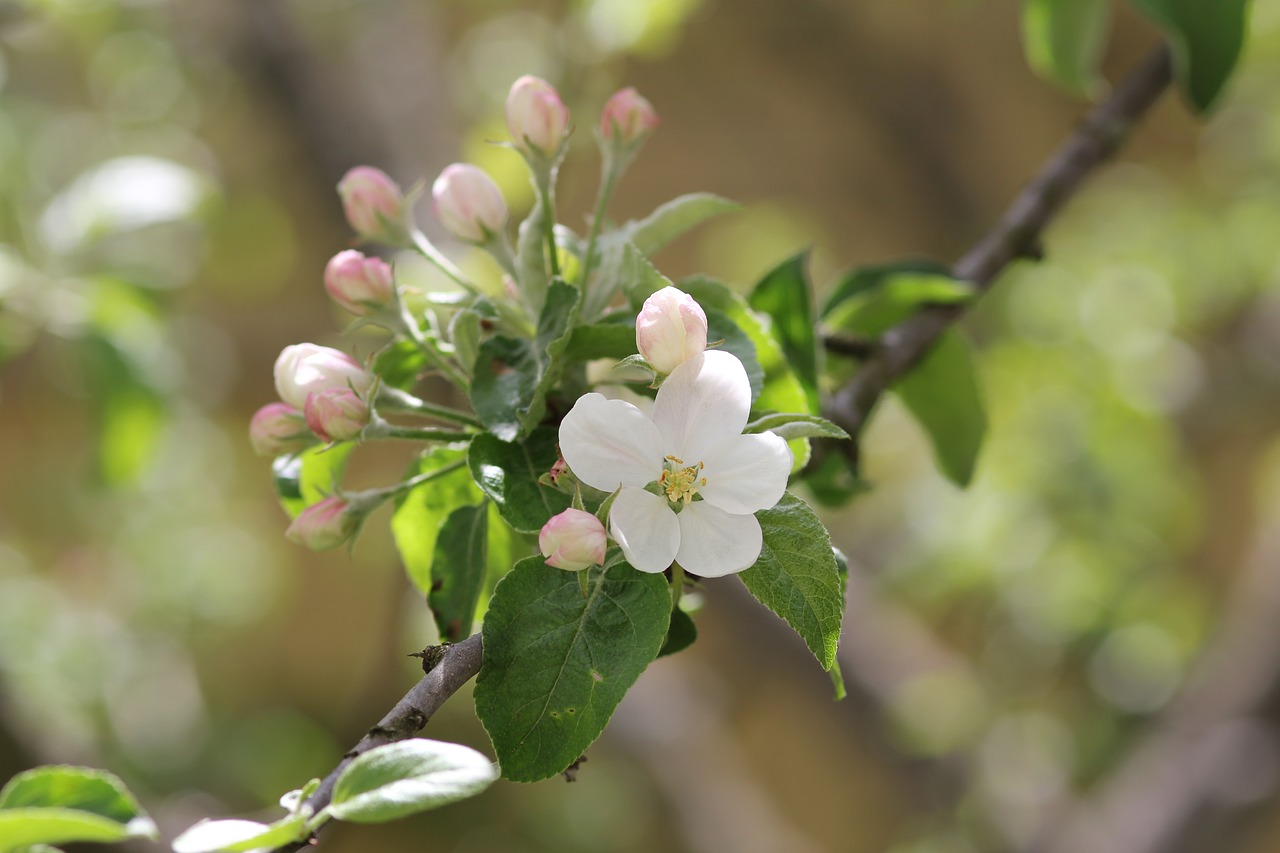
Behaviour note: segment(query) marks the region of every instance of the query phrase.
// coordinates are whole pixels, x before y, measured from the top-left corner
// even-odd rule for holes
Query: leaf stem
[[[685,580],[685,573],[683,567],[677,562],[673,562],[671,568],[672,573],[671,584],[672,612],[679,609],[679,605],[683,592]]]
[[[583,259],[582,273],[579,279],[579,286],[585,296],[589,287],[589,277],[592,270],[595,248],[610,199],[621,170],[615,167],[611,158],[606,157],[603,166],[603,174]]]
[[[378,401],[382,407],[395,411],[409,413],[474,427],[483,427],[482,423],[472,415],[463,411],[423,400],[398,388],[384,386],[379,390]]]
[[[444,254],[439,251],[419,229],[413,228],[410,232],[410,237],[413,248],[421,255],[454,282],[467,291],[475,295],[479,295],[480,291]]]

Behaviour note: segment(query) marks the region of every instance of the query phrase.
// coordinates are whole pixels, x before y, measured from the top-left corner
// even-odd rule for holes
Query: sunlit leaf
[[[489,786],[497,777],[496,768],[490,760],[474,749],[458,744],[425,739],[409,739],[371,749],[359,756],[347,766],[335,784],[331,804],[324,810],[335,819],[359,823],[379,823],[394,820],[474,796]]]
[[[1110,0],[1024,0],[1022,13],[1023,45],[1030,66],[1040,75],[1072,91],[1086,95],[1098,91],[1100,81],[1098,67],[1105,46],[1110,13]]]

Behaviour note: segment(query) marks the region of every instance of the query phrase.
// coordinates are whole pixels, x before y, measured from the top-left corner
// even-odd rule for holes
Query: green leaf
[[[896,265],[862,270],[842,282],[824,308],[823,317],[829,325],[856,335],[875,338],[909,318],[925,305],[963,303],[972,299],[975,293],[971,284],[953,278],[946,272],[915,272]]]
[[[665,286],[670,285],[671,281],[661,274],[633,244],[625,240],[625,235],[615,232],[609,241],[602,240],[600,272],[592,283],[583,316],[590,319],[606,309],[613,296],[622,291],[633,308],[637,311],[648,296]]]
[[[498,336],[481,345],[474,369],[471,397],[472,407],[483,424],[495,435],[505,441],[515,440],[536,426],[545,413],[546,395],[562,373],[579,302],[579,292],[575,287],[557,279],[551,283],[539,321],[535,341]]]
[[[648,256],[691,229],[715,216],[741,209],[740,204],[710,193],[693,193],[678,197],[662,205],[642,220],[628,223],[623,230],[642,255]]]
[[[142,809],[120,779],[114,775],[98,769],[61,765],[39,767],[14,775],[0,790],[0,810],[27,807],[58,807],[79,810],[124,823],[144,814]]]
[[[302,841],[309,833],[306,816],[302,814],[291,814],[271,824],[265,824],[255,821],[235,819],[221,820],[204,820],[187,829],[174,840],[172,847],[173,853],[243,853],[247,851],[270,850]]]
[[[748,301],[751,308],[771,318],[771,332],[808,395],[811,410],[817,411],[820,406],[818,383],[818,360],[811,291],[805,268],[808,253],[804,252],[786,260],[764,276],[752,291]]]
[[[764,541],[760,557],[753,566],[738,575],[753,596],[788,623],[803,639],[825,670],[831,670],[835,664],[844,606],[841,581],[828,533],[822,523],[804,501],[788,493],[771,509],[755,513],[761,525]]]
[[[674,654],[687,648],[695,642],[697,637],[697,631],[695,623],[688,613],[678,608],[672,611],[670,623],[666,637],[658,657]]]
[[[894,385],[895,391],[925,430],[932,443],[940,470],[957,485],[966,486],[971,480],[986,429],[987,422],[973,356],[967,342],[956,331],[947,331],[922,360]]]
[[[517,241],[517,274],[520,292],[531,312],[531,316],[538,316],[542,311],[550,281],[547,269],[545,249],[546,243],[545,207],[536,200],[528,217],[519,225]]]
[[[1023,43],[1029,66],[1039,75],[1077,93],[1088,95],[1098,90],[1101,83],[1098,68],[1105,45],[1110,15],[1110,0],[1024,0],[1022,15]]]
[[[569,360],[575,361],[607,358],[621,360],[637,352],[635,325],[612,322],[601,322],[576,327],[572,332],[566,355]]]
[[[497,777],[496,767],[481,753],[463,745],[419,738],[406,740],[374,748],[359,756],[348,765],[335,784],[331,804],[324,809],[331,817],[357,823],[380,823],[394,820],[474,796],[486,789]]]
[[[580,757],[601,732],[624,694],[659,652],[668,630],[672,602],[664,576],[639,572],[622,562],[607,569],[589,569],[590,593],[584,599],[577,574],[548,567],[540,556],[522,560],[496,588],[483,628],[485,656],[475,687],[476,710],[494,745],[505,779],[531,782],[555,776]]]
[[[847,300],[875,289],[885,280],[899,274],[919,274],[949,277],[951,272],[947,266],[928,259],[911,259],[891,263],[857,268],[845,274],[835,285],[823,306],[819,316],[825,320],[834,309]]]
[[[35,844],[57,844],[69,842],[117,842],[133,837],[156,838],[156,828],[149,818],[141,817],[125,822],[73,808],[49,807],[15,807],[0,810],[0,851],[12,851]]]
[[[538,482],[541,475],[549,471],[559,458],[557,449],[558,431],[550,426],[535,429],[522,444],[505,442],[490,434],[479,435],[471,442],[468,458],[472,476],[483,492],[494,502],[505,521],[518,532],[537,533],[550,518],[570,506],[570,496]]]
[[[316,446],[297,453],[278,457],[272,463],[274,480],[280,504],[292,519],[304,509],[337,492],[340,486],[347,461],[355,445],[350,441],[329,447]]]
[[[868,491],[870,487],[859,475],[856,464],[841,453],[829,453],[823,459],[820,464],[806,472],[804,481],[817,501],[825,506],[838,507],[844,506],[855,497]]]
[[[1246,33],[1248,0],[1129,0],[1132,6],[1158,24],[1167,33],[1173,54],[1176,74],[1187,98],[1198,112],[1204,112],[1211,107],[1232,75],[1241,53]]]
[[[473,505],[483,500],[483,494],[462,468],[425,483],[398,497],[390,525],[394,539],[409,578],[424,595],[429,595],[437,579],[434,569],[437,541],[442,526],[453,511],[460,507]],[[409,478],[466,458],[468,451],[465,445],[445,445],[432,448],[411,465],[405,476]]]
[[[469,637],[479,598],[485,584],[488,565],[488,501],[478,505],[461,507],[453,511],[440,529],[436,540],[433,568],[434,579],[428,598],[441,638],[448,642],[456,642]]]
[[[821,438],[849,439],[847,432],[835,424],[819,416],[799,413],[776,413],[761,417],[747,424],[743,433],[759,433],[771,431],[785,439],[823,437]]]

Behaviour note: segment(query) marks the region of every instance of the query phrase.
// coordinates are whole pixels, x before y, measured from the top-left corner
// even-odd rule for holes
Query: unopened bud
[[[457,238],[470,243],[485,243],[505,226],[508,214],[506,203],[498,187],[483,170],[471,164],[454,164],[445,168],[432,186],[435,215],[447,230]]]
[[[690,296],[672,286],[666,286],[648,297],[637,317],[636,328],[637,345],[641,355],[658,373],[667,374],[684,361],[702,353],[707,346],[707,317],[701,306]]]
[[[360,236],[396,243],[400,242],[405,226],[406,207],[404,195],[400,188],[390,177],[380,170],[369,166],[357,166],[348,171],[337,186],[348,223]]]
[[[385,309],[395,303],[395,292],[392,272],[389,265],[378,257],[367,257],[357,250],[345,250],[334,256],[327,264],[324,273],[324,281],[327,292],[341,307],[358,316],[365,316]]]
[[[286,347],[275,362],[274,371],[275,385],[280,399],[299,410],[304,408],[309,394],[334,388],[351,389],[363,396],[373,384],[374,378],[363,366],[346,354],[338,350],[309,343],[303,343]]]
[[[338,547],[350,539],[359,527],[362,516],[346,500],[332,495],[304,509],[294,520],[286,531],[286,537],[295,543],[315,551],[329,550]]]
[[[371,415],[369,406],[349,388],[331,388],[308,394],[304,410],[307,425],[315,435],[327,442],[349,441],[358,438],[370,421]]]
[[[549,566],[571,571],[578,571],[603,563],[606,555],[607,539],[605,528],[596,516],[586,511],[570,508],[551,518],[542,528],[539,535],[539,548]]]
[[[308,428],[302,412],[285,403],[277,402],[262,407],[252,417],[250,425],[250,439],[256,453],[261,456],[276,456],[301,450],[315,443],[315,439]]]
[[[656,129],[661,120],[651,104],[632,87],[627,87],[617,92],[609,98],[602,111],[600,122],[600,132],[605,140],[617,141],[624,145],[632,145]]]
[[[517,147],[526,152],[532,150],[550,158],[557,153],[566,139],[569,129],[570,113],[556,89],[544,80],[530,74],[517,79],[510,89],[506,103],[505,112],[508,129]]]

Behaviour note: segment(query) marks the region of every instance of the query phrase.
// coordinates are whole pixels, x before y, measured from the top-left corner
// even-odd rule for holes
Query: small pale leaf
[[[490,785],[497,777],[495,765],[481,753],[464,745],[425,739],[410,739],[371,749],[353,760],[339,777],[335,785],[331,804],[324,810],[335,819],[359,823],[379,823],[393,820],[477,795]]]

